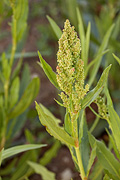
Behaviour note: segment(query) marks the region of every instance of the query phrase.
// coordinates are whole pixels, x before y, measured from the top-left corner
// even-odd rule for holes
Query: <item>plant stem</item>
[[[16,49],[16,29],[17,31],[16,27],[16,23],[17,23],[15,18],[14,15],[14,9],[13,12],[13,36],[12,45],[12,49],[10,61],[10,67],[12,68],[14,57]]]
[[[92,126],[89,131],[91,134],[93,132],[99,121],[99,117],[96,117],[96,118]]]
[[[79,145],[78,130],[78,123],[77,122],[79,113],[77,113],[76,116],[73,121],[72,132],[73,132],[73,136],[75,139],[75,148],[77,159],[80,172],[80,177],[81,175],[82,180],[88,180],[86,178],[84,169],[82,159]]]
[[[78,164],[80,171],[82,180],[88,180],[86,178],[84,169],[82,161],[81,154],[79,148],[80,147],[76,147],[75,149],[78,162]]]

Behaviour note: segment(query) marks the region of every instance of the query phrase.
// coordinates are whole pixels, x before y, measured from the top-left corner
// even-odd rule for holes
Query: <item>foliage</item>
[[[119,169],[120,163],[108,148],[101,142],[97,140],[93,137],[91,133],[88,129],[85,116],[85,108],[90,106],[92,102],[96,103],[98,107],[98,114],[91,108],[94,113],[101,119],[106,119],[109,125],[110,131],[111,129],[114,145],[115,153],[119,154],[119,133],[120,119],[113,107],[112,101],[107,87],[107,83],[108,75],[111,65],[108,66],[103,72],[95,88],[88,92],[88,85],[84,86],[85,77],[89,76],[88,77],[88,84],[93,85],[96,77],[96,75],[100,66],[103,54],[107,52],[105,50],[108,44],[114,25],[109,28],[104,36],[103,41],[98,50],[98,52],[94,60],[90,62],[93,67],[91,73],[88,75],[89,71],[88,72],[87,66],[91,67],[88,63],[88,58],[90,35],[90,22],[87,29],[86,36],[84,30],[80,13],[78,9],[77,10],[78,23],[80,38],[81,36],[81,46],[79,39],[74,31],[74,27],[71,27],[68,20],[66,20],[62,36],[59,40],[59,50],[57,54],[57,60],[58,64],[57,68],[57,74],[53,72],[50,66],[45,62],[39,52],[39,55],[41,66],[47,76],[54,86],[61,90],[60,96],[63,102],[63,104],[55,100],[58,104],[66,108],[66,113],[65,117],[64,126],[61,128],[56,120],[51,115],[49,111],[44,110],[42,106],[36,103],[36,108],[38,112],[39,118],[41,122],[46,128],[49,133],[57,139],[66,144],[70,150],[73,160],[79,172],[82,179],[88,179],[90,172],[92,166],[95,158],[97,156],[101,167],[101,171],[104,175],[104,179],[120,179],[120,174]],[[58,38],[60,35],[60,29],[57,34],[56,28],[59,29],[55,22],[50,18],[48,18]],[[104,98],[100,97],[100,92],[104,93]],[[107,99],[107,104],[105,104],[104,100],[105,96]],[[94,176],[90,175],[90,178],[94,179]],[[92,147],[92,151],[89,150],[90,146]],[[114,57],[118,60],[118,59],[114,54]],[[102,172],[104,168],[105,174]],[[82,46],[82,51],[80,55],[80,53]],[[93,173],[95,173],[93,167]],[[66,136],[65,134],[69,134]]]
[[[17,0],[15,1],[11,0],[9,1],[1,1],[0,4],[0,8],[1,8],[8,3],[8,8],[9,10],[11,6],[11,10],[12,20],[10,24],[11,29],[12,39],[11,53],[8,58],[8,54],[5,52],[2,53],[0,61],[0,117],[0,165],[5,162],[7,157],[8,158],[19,153],[29,150],[40,148],[46,146],[44,145],[37,145],[33,143],[26,145],[22,145],[14,146],[9,148],[7,147],[12,146],[12,138],[15,137],[16,133],[20,132],[21,129],[24,124],[25,120],[27,119],[27,115],[28,109],[30,105],[36,97],[39,91],[40,84],[39,79],[40,78],[36,77],[31,80],[30,79],[30,74],[29,69],[27,65],[25,66],[23,71],[22,80],[20,80],[20,76],[19,75],[22,65],[22,54],[20,55],[20,59],[13,71],[13,67],[15,58],[15,54],[17,47],[19,43],[22,39],[27,27],[28,7],[28,2],[27,0],[23,1],[19,1]],[[0,176],[9,174],[11,170],[15,165],[16,161],[17,160],[13,159],[6,168],[0,170]],[[0,24],[2,22],[2,18],[1,16],[1,20]]]

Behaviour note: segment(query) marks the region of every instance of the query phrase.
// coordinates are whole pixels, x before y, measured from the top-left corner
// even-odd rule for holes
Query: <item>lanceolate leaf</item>
[[[74,139],[67,134],[62,127],[60,127],[56,121],[56,118],[52,118],[52,116],[47,115],[43,110],[41,106],[42,105],[38,105],[36,102],[36,108],[38,112],[39,118],[41,122],[46,128],[46,129],[49,133],[51,135],[55,137],[55,138],[68,145],[75,146],[74,141]]]
[[[52,28],[58,39],[60,39],[62,34],[62,31],[61,30],[54,20],[48,16],[47,17],[47,18]]]
[[[114,58],[116,59],[120,66],[120,59],[113,53]]]
[[[2,152],[2,161],[7,158],[22,152],[34,149],[40,148],[45,146],[47,145],[40,145],[32,144],[29,144],[25,145],[21,145],[10,148],[7,149]]]
[[[28,86],[24,92],[20,100],[13,110],[13,111],[10,112],[8,116],[9,119],[11,119],[16,117],[23,113],[29,106],[37,95],[39,91],[40,81],[39,83],[39,78],[34,78]]]
[[[59,89],[59,85],[58,85],[56,77],[56,73],[52,70],[51,66],[45,62],[45,61],[42,57],[39,51],[38,53],[41,64],[42,67],[46,75],[53,85],[58,89]]]
[[[87,173],[88,165],[89,161],[90,149],[88,136],[88,132],[87,123],[85,118],[84,111],[83,112],[82,117],[80,119],[80,126],[79,130],[80,128],[79,132],[80,130],[79,135],[80,149],[80,151],[82,156],[82,160],[85,172],[86,175]]]
[[[103,179],[104,180],[110,180],[111,178],[106,174]]]
[[[105,35],[103,39],[102,43],[98,51],[97,56],[99,56],[106,48],[111,34],[114,27],[114,23],[108,30]],[[90,77],[88,84],[91,86],[94,80],[99,68],[102,58],[102,55],[101,58],[100,56],[94,65],[94,67],[92,69]]]
[[[111,151],[103,144],[104,143],[97,140],[89,133],[89,140],[92,147],[93,147],[93,145],[95,142],[97,147],[96,151],[99,162],[100,162],[104,169],[108,171],[110,173],[108,174],[110,177],[110,174],[112,178],[113,176],[115,180],[120,180],[120,164],[115,158]]]
[[[17,102],[19,95],[19,86],[20,82],[19,77],[17,77],[13,80],[10,90],[9,104],[9,108],[12,109],[13,107]]]
[[[94,165],[94,168],[92,172],[89,177],[90,179],[91,180],[102,180],[103,172],[103,168],[99,162],[98,160]]]
[[[110,128],[111,128],[114,139],[117,146],[117,148],[120,154],[120,118],[114,109],[111,97],[110,96],[109,92],[106,86],[105,91],[107,97],[107,101],[109,113],[110,117],[108,121]]]
[[[89,174],[89,173],[95,159],[96,155],[96,142],[93,146],[90,156],[87,170],[87,178]]]
[[[84,108],[90,105],[96,98],[100,93],[102,90],[107,80],[109,71],[111,67],[111,65],[109,65],[104,71],[101,76],[99,82],[98,80],[97,86],[86,95],[83,100],[82,103],[81,107]]]
[[[28,160],[28,164],[29,164],[31,168],[33,168],[36,173],[41,175],[43,180],[49,180],[47,179],[54,180],[55,180],[55,174],[54,173],[49,171],[50,170],[46,170],[48,169],[43,166],[39,164],[29,161]]]
[[[119,152],[120,152],[120,118],[112,106],[108,106],[110,117],[110,127],[112,131],[113,135],[114,138]]]

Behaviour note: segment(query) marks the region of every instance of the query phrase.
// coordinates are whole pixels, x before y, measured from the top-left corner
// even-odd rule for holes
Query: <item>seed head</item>
[[[66,20],[65,24],[64,25],[63,33],[58,43],[59,43],[59,49],[57,55],[57,59],[58,65],[56,69],[57,71],[57,80],[61,90],[62,90],[61,97],[63,101],[64,106],[67,107],[68,107],[71,102],[72,104],[72,109],[79,111],[81,107],[80,103],[81,99],[83,99],[89,89],[89,87],[87,84],[84,89],[84,64],[83,59],[82,61],[80,57],[81,49],[81,45],[80,40],[77,35],[77,34],[74,29],[75,29],[74,26],[71,27],[69,20]],[[64,93],[64,95],[63,96],[63,91]],[[67,101],[67,105],[66,103]]]

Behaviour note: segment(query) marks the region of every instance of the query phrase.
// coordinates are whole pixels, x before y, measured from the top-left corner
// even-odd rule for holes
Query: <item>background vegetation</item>
[[[86,66],[86,80],[91,85],[91,89],[95,86],[103,70],[110,64],[113,64],[109,75],[108,86],[113,101],[116,112],[120,115],[120,85],[119,81],[120,77],[120,67],[117,62],[112,53],[120,57],[120,2],[117,0],[110,0],[106,1],[102,0],[93,1],[83,0],[56,0],[51,1],[47,0],[26,1],[28,0],[4,0],[0,2],[0,151],[3,147],[6,149],[16,145],[26,144],[30,143],[35,144],[48,144],[48,146],[41,149],[26,152],[17,156],[6,159],[3,161],[0,169],[0,175],[3,180],[12,179],[10,180],[27,179],[46,179],[45,174],[52,179],[64,177],[64,173],[68,172],[74,180],[80,178],[71,159],[66,148],[46,133],[38,118],[34,103],[35,99],[44,105],[58,118],[63,119],[65,112],[64,108],[58,106],[54,100],[57,96],[56,89],[48,81],[41,67],[36,63],[39,61],[37,51],[39,50],[46,60],[52,67],[55,72],[56,70],[56,54],[58,50],[58,40],[61,34],[61,30],[66,19],[69,19],[72,25],[74,25],[77,32],[81,39],[81,43],[85,42],[85,38],[89,37],[89,46],[87,50],[87,55],[81,54],[83,59],[89,59],[85,66]],[[109,138],[104,128],[109,126],[105,120],[100,120],[94,125],[93,134],[98,138],[102,138],[108,145]],[[58,166],[53,164],[59,162],[59,157],[64,157],[63,154],[69,158],[67,165],[70,171],[63,171],[66,166],[65,161],[62,169]],[[91,128],[96,116],[87,108],[86,110],[88,126]],[[102,169],[99,163],[94,167],[101,169],[100,173],[102,177]],[[93,102],[92,106],[95,111],[97,111],[97,107]],[[80,11],[80,15],[76,9],[77,7]],[[108,33],[106,40],[104,35]],[[39,176],[35,175],[35,172],[41,175]],[[59,169],[54,169],[55,165]],[[82,44],[82,46],[86,46],[86,44]],[[35,163],[39,162],[39,166]],[[87,25],[89,21],[91,24]],[[92,179],[93,174],[91,174]]]

